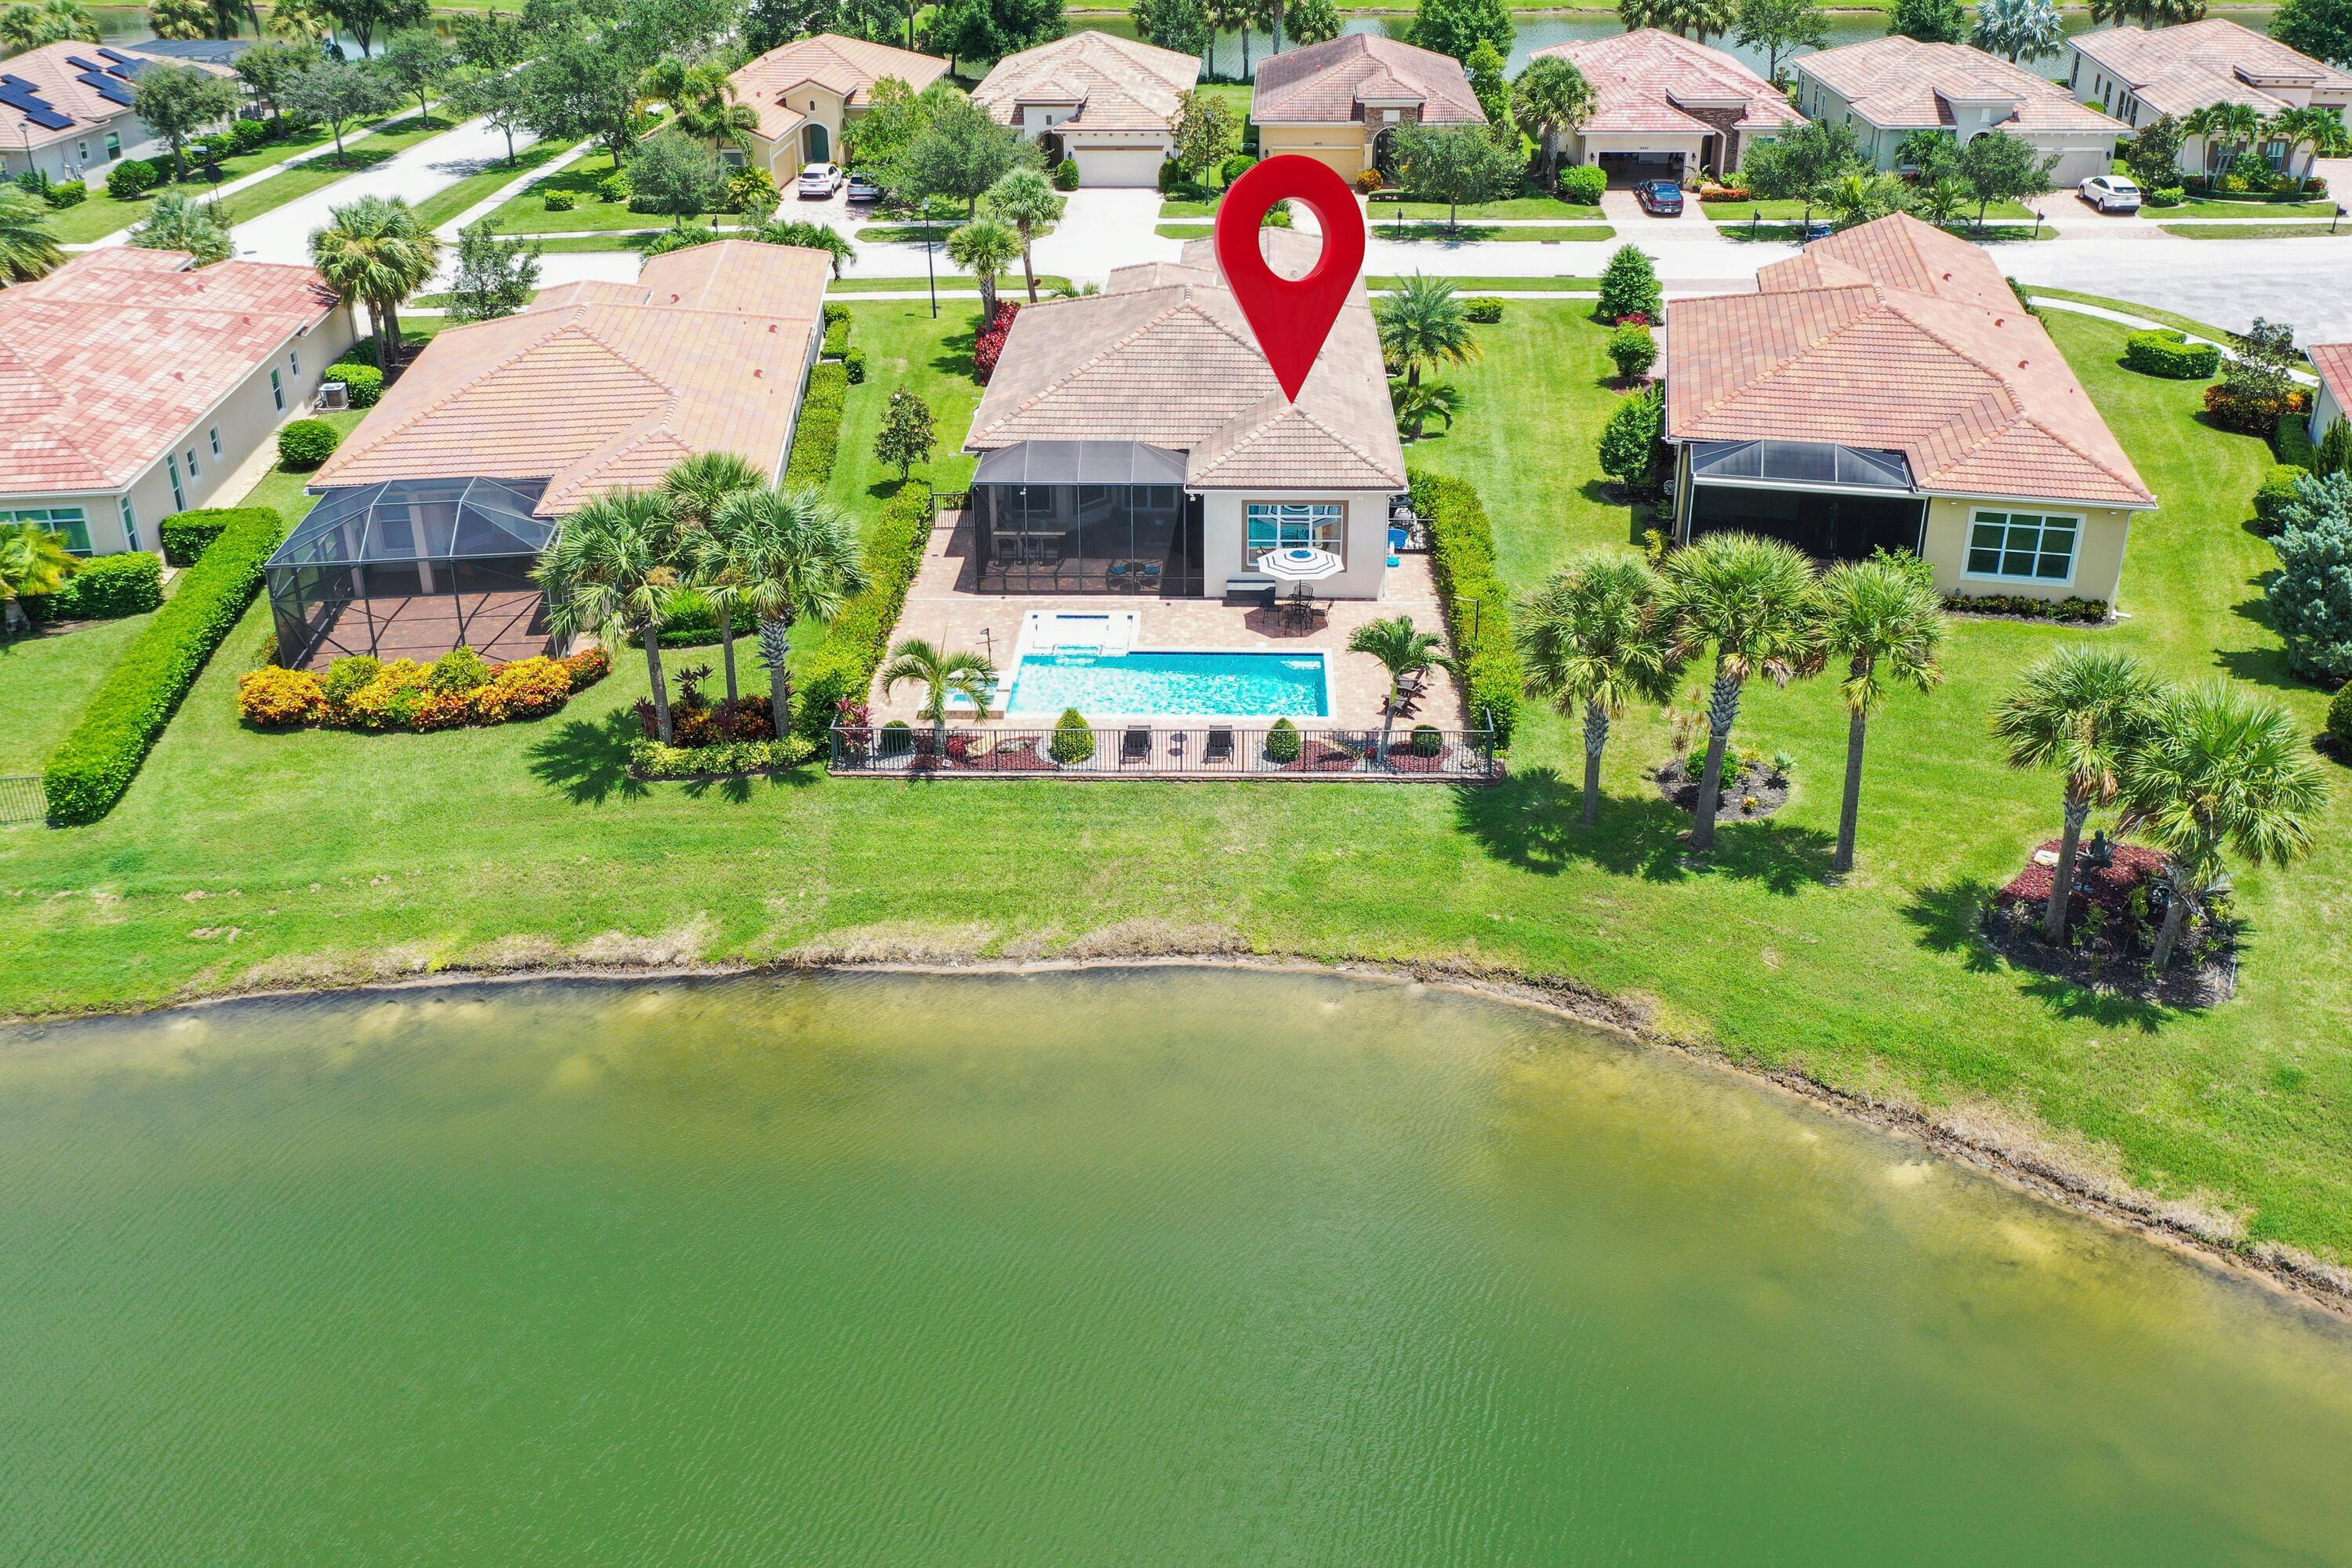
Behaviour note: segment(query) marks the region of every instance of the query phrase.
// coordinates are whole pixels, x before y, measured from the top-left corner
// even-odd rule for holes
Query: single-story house
[[[434,658],[462,642],[492,658],[540,652],[547,641],[541,595],[530,573],[564,516],[610,491],[654,488],[677,461],[701,452],[731,451],[772,479],[781,475],[822,336],[822,303],[831,259],[821,251],[730,239],[648,258],[635,284],[587,280],[550,288],[519,315],[446,329],[427,344],[319,472],[310,489],[321,498],[269,563],[268,575],[283,663],[319,665],[345,653]]]
[[[2329,429],[2337,422],[2352,418],[2352,343],[2315,344],[2306,351],[2318,380],[2307,422],[2308,434],[2315,444],[2324,439]]]
[[[224,76],[234,75],[228,68],[201,60],[177,59],[76,41],[51,44],[0,59],[0,177],[13,178],[29,170],[43,173],[57,182],[82,179],[101,185],[110,166],[123,157],[152,157],[163,151],[163,144],[132,111],[132,84],[141,73],[159,64],[185,66]]]
[[[1800,257],[1763,267],[1757,293],[1678,300],[1671,307],[1665,349],[1666,437],[1674,457],[1674,536],[1682,542],[1711,531],[1734,529],[1784,540],[1819,559],[1858,559],[1881,547],[1916,552],[1932,564],[1941,592],[2116,600],[2132,519],[2158,503],[2046,331],[2016,300],[1999,267],[1982,248],[1900,213],[1814,242]]]
[[[1548,150],[1571,164],[1594,164],[1609,172],[1614,184],[1630,184],[1651,179],[1689,180],[1705,169],[1726,176],[1738,169],[1748,147],[1805,123],[1783,92],[1729,54],[1659,28],[1648,27],[1601,39],[1576,40],[1536,49],[1533,57],[1563,58],[1577,66],[1592,89],[1595,104],[1581,124],[1563,135],[1548,136]]]
[[[2125,123],[2078,101],[2067,89],[2016,64],[1969,46],[1922,43],[1903,35],[1891,35],[1799,58],[1791,63],[1798,81],[1797,108],[1813,121],[1851,126],[1875,168],[1891,171],[1900,164],[1899,144],[1915,131],[1943,131],[1964,143],[1984,132],[1996,130],[2016,136],[2044,154],[2058,155],[2052,181],[2061,189],[2111,169],[2118,139],[2128,133]]]
[[[1202,64],[1197,57],[1088,29],[1003,58],[973,91],[972,100],[1027,140],[1038,142],[1050,166],[1075,160],[1081,187],[1152,187],[1172,146],[1179,97],[1195,87]]]
[[[948,72],[948,60],[871,41],[824,33],[797,40],[765,53],[730,75],[739,99],[755,110],[759,121],[748,137],[747,161],[786,184],[804,164],[844,162],[842,143],[845,129],[869,109],[873,87],[885,78],[897,79],[919,94]]]
[[[1351,290],[1295,404],[1284,395],[1216,262],[1210,239],[1187,244],[1181,261],[1118,268],[1100,295],[1040,302],[1019,312],[963,447],[981,458],[970,491],[982,592],[1082,594],[1147,588],[1168,596],[1211,596],[1272,584],[1257,564],[1268,552],[1299,545],[1334,552],[1345,569],[1316,585],[1326,597],[1377,599],[1385,577],[1391,504],[1407,482],[1369,298],[1360,279]],[[1262,241],[1277,268],[1303,273],[1318,246],[1311,235],[1265,229]]]
[[[1297,153],[1325,162],[1350,181],[1370,168],[1393,174],[1395,129],[1417,123],[1437,126],[1486,123],[1486,116],[1460,63],[1451,57],[1373,34],[1348,34],[1323,43],[1285,51],[1262,62],[1254,83],[1251,120],[1257,126],[1261,157]]]
[[[2246,103],[2266,118],[2288,108],[2315,106],[2335,110],[2341,120],[2352,103],[2352,75],[2232,21],[2212,18],[2155,29],[2121,26],[2069,37],[2069,83],[2080,97],[2095,100],[2135,130],[2167,113],[2182,120],[2202,108],[2225,103]],[[2270,167],[2306,175],[2311,173],[2312,149],[2291,149],[2281,140],[2257,148]],[[2179,166],[2189,173],[2216,172],[2221,153],[2193,135],[2183,142]],[[2289,169],[2288,159],[2300,152],[2300,166]]]
[[[251,455],[267,448],[280,423],[307,410],[324,372],[355,340],[352,312],[310,267],[232,260],[199,268],[187,253],[117,247],[82,253],[42,279],[0,289],[0,521],[38,522],[64,533],[75,552],[94,554],[157,548],[163,520],[185,510],[235,501],[221,487]]]

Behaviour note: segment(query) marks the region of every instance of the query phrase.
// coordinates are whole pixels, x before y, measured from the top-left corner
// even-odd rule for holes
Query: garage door
[[[1079,149],[1072,153],[1078,166],[1080,188],[1127,187],[1150,187],[1156,185],[1163,155],[1158,149]]]
[[[2111,171],[2113,157],[2111,152],[2104,149],[2069,149],[2063,152],[2052,175],[2053,186],[2062,191],[2079,184],[2082,180]]]
[[[1601,153],[1597,161],[1606,174],[1612,187],[1622,188],[1651,180],[1678,180],[1682,177],[1685,156],[1682,153],[1644,152],[1641,153]]]

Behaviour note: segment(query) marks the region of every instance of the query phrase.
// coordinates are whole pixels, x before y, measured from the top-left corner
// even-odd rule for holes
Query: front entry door
[[[811,123],[804,130],[804,163],[824,163],[831,161],[829,132],[823,124]]]

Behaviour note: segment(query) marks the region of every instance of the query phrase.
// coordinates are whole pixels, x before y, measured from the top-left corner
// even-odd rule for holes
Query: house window
[[[128,549],[134,552],[141,549],[136,514],[132,500],[128,495],[118,498],[119,510]]]
[[[289,356],[289,374],[299,380],[301,374],[299,357],[299,351],[290,351]]]
[[[86,140],[77,141],[77,163],[86,164],[89,160],[88,143]]]
[[[185,510],[185,502],[182,481],[175,458],[167,454],[167,474],[173,494],[174,511]]]
[[[68,508],[0,510],[0,523],[30,523],[64,535],[68,550],[77,555],[87,555],[92,552],[84,509]]]
[[[2026,513],[1979,511],[1974,517],[1965,569],[1969,576],[2042,583],[2064,583],[2072,581],[2081,521],[2080,518]]]
[[[196,449],[192,447],[186,450],[184,455],[188,476],[192,479],[199,479],[201,472]]]
[[[105,138],[105,148],[107,159],[110,163],[116,160],[121,156],[121,140],[118,132],[109,132]]]
[[[269,376],[274,405],[278,411],[283,412],[286,406],[286,402],[279,372],[273,368]]]
[[[1344,507],[1335,502],[1284,503],[1249,502],[1245,510],[1245,564],[1254,568],[1262,555],[1278,549],[1303,545],[1324,549],[1344,557]]]
[[[219,432],[215,426],[208,430],[208,444],[213,457],[217,459],[223,456],[223,447]]]

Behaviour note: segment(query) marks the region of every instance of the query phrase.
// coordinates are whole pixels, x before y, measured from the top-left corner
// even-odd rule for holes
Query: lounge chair
[[[1119,758],[1122,766],[1149,761],[1152,743],[1152,731],[1145,727],[1130,727],[1123,732]]]
[[[1229,764],[1233,762],[1235,751],[1234,732],[1231,729],[1217,728],[1208,731],[1202,761],[1204,765]]]

